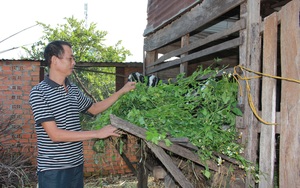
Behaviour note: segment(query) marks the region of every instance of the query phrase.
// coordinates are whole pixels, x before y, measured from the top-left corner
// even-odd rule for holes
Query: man
[[[44,53],[45,61],[49,68],[49,73],[42,82],[32,88],[29,101],[33,112],[37,136],[38,154],[37,160],[38,164],[37,175],[38,173],[38,183],[40,188],[49,187],[54,188],[83,187],[83,148],[82,141],[95,138],[102,139],[112,136],[120,136],[117,132],[115,127],[108,125],[99,130],[87,131],[81,131],[79,113],[87,111],[92,114],[95,115],[104,111],[117,101],[119,97],[128,92],[135,89],[135,82],[128,82],[119,90],[106,99],[100,102],[94,103],[81,92],[74,84],[70,83],[67,77],[72,74],[73,69],[76,63],[74,57],[71,44],[64,41],[53,41],[46,46]]]

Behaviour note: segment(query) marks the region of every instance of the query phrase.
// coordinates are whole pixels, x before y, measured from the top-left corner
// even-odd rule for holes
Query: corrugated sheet
[[[144,32],[144,36],[146,36],[151,33],[169,23],[176,18],[181,14],[202,1],[203,0],[148,0],[147,17],[147,24],[146,28]]]

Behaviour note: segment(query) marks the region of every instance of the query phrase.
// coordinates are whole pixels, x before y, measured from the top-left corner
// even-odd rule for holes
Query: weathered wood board
[[[204,167],[207,165],[209,169],[215,171],[215,172],[220,171],[219,167],[215,163],[208,161],[205,163],[201,161],[200,162],[199,156],[190,150],[186,148],[174,143],[170,146],[167,146],[164,142],[160,141],[159,143],[158,141],[158,146],[159,146],[178,155],[194,162]],[[110,119],[112,125],[127,132],[136,136],[144,140],[146,140],[146,138],[145,134],[146,130],[133,124],[122,119],[112,114]]]
[[[205,49],[191,54],[185,56],[179,59],[177,59],[172,61],[168,61],[162,64],[160,64],[151,69],[146,71],[147,74],[153,73],[159,71],[170,68],[170,67],[179,66],[181,63],[190,61],[191,60],[198,58],[214,53],[222,51],[227,49],[239,47],[238,46],[243,43],[241,38],[236,38],[231,40],[230,40]]]
[[[260,145],[259,162],[259,167],[262,172],[260,179],[259,187],[273,187],[274,174],[275,154],[275,125],[269,125],[261,123]],[[277,71],[277,15],[278,14],[274,13],[265,19],[265,24],[263,48],[263,74],[276,75]],[[264,76],[263,75],[262,82],[262,119],[269,123],[274,123],[276,119],[276,79]]]
[[[188,188],[192,188],[193,186],[187,179],[184,175],[172,161],[171,157],[168,155],[166,153],[162,148],[155,145],[151,143],[146,141],[147,145],[151,150],[157,157],[162,163],[174,178],[181,187]]]
[[[245,19],[241,19],[235,23],[229,28],[223,31],[210,35],[203,39],[199,39],[196,41],[185,46],[180,47],[182,48],[177,49],[165,54],[158,59],[153,63],[150,64],[145,67],[148,68],[152,66],[158,65],[162,63],[166,60],[173,57],[179,56],[197,48],[204,45],[209,43],[227,36],[240,30],[245,28]]]
[[[300,133],[300,84],[298,83],[287,81],[282,81],[281,114],[281,120],[280,124],[281,128],[280,141],[280,146],[279,179],[280,187],[300,187],[299,168],[300,170],[300,159],[299,155],[300,151],[300,141],[299,137]],[[299,20],[300,0],[294,0],[283,7],[280,12],[281,14],[281,61],[282,77],[291,78],[296,80],[300,80],[300,35]]]
[[[144,51],[151,51],[161,47],[187,34],[200,27],[217,18],[228,11],[233,9],[238,6],[246,0],[211,0],[209,1],[204,1],[198,6],[193,9],[189,12],[173,22],[164,28],[146,37],[144,41]]]

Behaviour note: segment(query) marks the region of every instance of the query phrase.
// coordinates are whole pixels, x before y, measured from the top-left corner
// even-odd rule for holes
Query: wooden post
[[[144,146],[141,146],[141,159],[138,164],[138,170],[137,177],[138,181],[137,188],[147,188],[148,186],[148,178],[149,170],[147,169],[145,163],[146,165],[146,158],[144,150]],[[141,144],[144,144],[143,140],[142,142],[141,140]]]
[[[241,32],[241,36],[244,38],[244,42],[240,48],[240,65],[245,67],[254,71],[260,71],[261,59],[261,47],[260,24],[261,19],[260,14],[260,0],[252,0],[248,1],[241,5],[241,18],[247,19],[246,30]],[[244,92],[243,97],[239,103],[244,105],[244,112],[243,119],[238,122],[241,128],[245,128],[241,130],[243,134],[243,143],[246,146],[245,151],[245,158],[255,164],[257,159],[258,131],[257,132],[258,124],[258,120],[254,115],[250,107],[247,96]],[[259,79],[251,79],[249,83],[251,90],[250,92],[253,99],[254,106],[258,109],[259,93]],[[246,177],[245,187],[249,187],[254,186],[255,182],[251,178],[251,174],[248,174],[247,179]],[[246,71],[244,76],[249,77],[253,76],[253,74]],[[244,91],[246,90],[246,87],[243,87]],[[244,139],[247,138],[247,140]]]
[[[147,66],[152,64],[157,60],[158,56],[158,54],[156,50],[152,50],[154,51],[150,51],[146,52],[146,55],[144,64],[143,69],[144,69],[143,73],[146,75],[148,74],[149,70],[146,69]],[[152,68],[154,68],[153,66]]]
[[[180,73],[185,73],[185,76],[188,76],[188,62],[182,62],[180,65]],[[181,38],[181,47],[183,47],[189,45],[189,34],[186,35],[182,37]],[[187,53],[183,54],[180,56],[183,57],[187,55]]]
[[[192,188],[194,187],[187,179],[184,175],[173,162],[170,156],[166,154],[166,153],[162,148],[155,145],[151,143],[146,141],[147,145],[156,156],[162,163],[174,178],[177,182],[183,188]]]
[[[123,151],[121,154],[120,149],[120,145],[116,144],[115,145],[112,139],[110,139],[110,140],[113,146],[114,144],[115,148],[118,152],[128,167],[136,177],[137,175],[137,174],[136,170],[132,164],[129,159],[125,154]]]
[[[259,168],[262,173],[260,176],[259,187],[262,188],[269,187],[273,187],[274,174],[275,152],[275,125],[268,125],[261,123],[260,145],[259,158]],[[272,15],[266,18],[265,17],[264,26],[263,59],[263,74],[276,75],[277,71],[277,14],[273,13]],[[276,79],[263,76],[262,81],[262,119],[267,122],[274,123],[276,119]]]
[[[299,155],[300,151],[300,90],[300,84],[298,83],[287,81],[282,81],[281,117],[280,151],[279,174],[279,181],[280,187],[300,187],[300,180],[299,176],[300,170],[300,159]],[[300,0],[293,0],[281,9],[281,59],[282,77],[291,78],[300,81],[300,37],[299,18]]]

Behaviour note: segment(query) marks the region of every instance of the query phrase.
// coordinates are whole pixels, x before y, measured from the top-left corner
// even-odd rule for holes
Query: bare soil
[[[98,187],[105,188],[136,188],[137,186],[138,181],[136,177],[134,176],[129,175],[127,176],[114,176],[102,178],[96,177],[85,178],[85,188],[100,188]],[[164,186],[163,181],[159,180],[155,180],[153,177],[149,176],[148,179],[148,188],[164,188]]]

